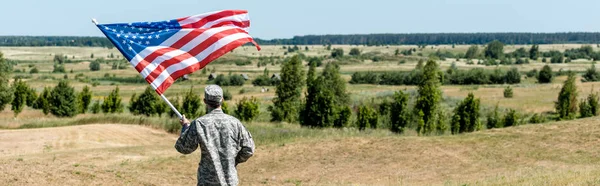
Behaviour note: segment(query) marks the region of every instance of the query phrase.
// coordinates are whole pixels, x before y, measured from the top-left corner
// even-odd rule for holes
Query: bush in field
[[[467,97],[462,101],[454,111],[454,115],[452,121],[451,130],[452,134],[456,134],[468,132],[472,132],[480,129],[481,125],[479,121],[479,112],[480,100],[475,98],[473,94],[469,93]]]
[[[237,106],[235,112],[235,114],[240,120],[245,121],[251,121],[255,119],[259,114],[260,113],[259,108],[259,103],[257,99],[253,97],[250,98],[244,97],[239,101],[238,100]]]
[[[38,96],[33,105],[33,108],[36,109],[41,109],[46,116],[50,111],[50,108],[51,106],[49,102],[49,101],[51,97],[51,93],[52,89],[48,87],[45,87],[42,93]]]
[[[231,100],[233,97],[230,91],[226,89],[225,89],[223,93],[223,99],[226,100]]]
[[[101,105],[99,100],[96,100],[92,105],[90,109],[90,111],[94,114],[100,113],[101,109]]]
[[[343,57],[344,53],[343,49],[341,48],[335,48],[337,49],[333,49],[333,51],[331,53],[331,57],[336,58],[338,58]]]
[[[226,114],[230,114],[229,115],[231,114],[231,110],[230,110],[229,106],[226,101],[223,101],[221,107],[222,111]]]
[[[200,96],[193,91],[193,87],[191,87],[190,90],[185,93],[183,98],[181,110],[181,114],[185,115],[187,119],[188,118],[195,118],[199,117],[204,114],[202,109],[202,102],[203,102]]]
[[[408,94],[403,92],[404,91],[399,91],[394,93],[393,100],[390,107],[390,114],[391,126],[390,130],[393,132],[398,133],[402,133],[408,125],[410,119],[408,113],[409,113],[408,104],[409,96]]]
[[[83,88],[82,92],[79,93],[77,97],[78,101],[79,114],[80,113],[85,113],[88,109],[91,102],[92,96],[92,92],[91,92],[89,87],[87,85]]]
[[[530,49],[529,52],[529,58],[533,60],[537,60],[540,54],[539,49],[539,45],[534,44]]]
[[[488,115],[487,120],[487,129],[498,128],[499,128],[503,127],[501,119],[499,115],[498,106],[499,105],[496,105],[494,111],[490,114]]]
[[[12,87],[13,91],[13,99],[11,103],[11,109],[14,113],[15,117],[21,112],[26,105],[28,94],[29,96],[30,89],[28,85],[20,79],[16,79],[13,83]]]
[[[577,113],[577,88],[575,84],[576,77],[574,73],[570,73],[567,80],[565,81],[561,90],[559,94],[558,99],[555,103],[556,112],[559,114],[559,119],[563,120],[574,119]]]
[[[537,77],[538,83],[549,83],[551,82],[553,78],[553,74],[551,66],[545,65],[539,73]]]
[[[37,67],[33,67],[32,70],[31,68],[29,73],[32,74],[39,73],[39,71]]]
[[[105,113],[122,113],[123,111],[124,106],[122,103],[121,98],[119,94],[119,88],[117,85],[116,89],[112,90],[108,97],[105,97],[103,102],[101,106],[102,111]]]
[[[358,48],[352,48],[349,53],[349,55],[354,56],[358,56],[362,53],[361,52]]]
[[[465,54],[464,58],[469,59],[477,58],[478,54],[479,50],[478,52],[479,49],[477,45],[473,45],[471,46],[470,46]]]
[[[64,65],[60,64],[54,64],[52,73],[65,73],[65,70]]]
[[[529,123],[537,124],[538,123],[544,123],[545,121],[545,117],[544,119],[543,115],[539,114],[535,113],[537,114],[533,114],[529,120]]]
[[[135,115],[143,115],[147,116],[160,115],[163,111],[162,106],[163,108],[162,102],[158,96],[155,92],[151,87],[147,87],[145,90],[139,97],[134,94],[131,99],[129,107],[130,112],[134,114]]]
[[[4,110],[5,106],[11,102],[13,94],[11,89],[9,85],[9,78],[10,80],[12,69],[11,71],[11,66],[3,57],[3,53],[0,52],[0,111]]]
[[[597,92],[595,93],[590,93],[586,99],[582,99],[579,104],[580,117],[584,118],[585,117],[589,117],[598,116],[598,109],[599,97]]]
[[[519,118],[515,110],[511,109],[509,109],[509,110],[504,117],[503,122],[503,127],[507,127],[516,126],[518,125],[518,120]]]
[[[371,107],[366,105],[362,105],[358,107],[357,119],[357,123],[359,130],[363,130],[368,127],[373,128],[377,128],[378,116],[377,111]]]
[[[273,100],[273,106],[268,107],[271,112],[271,121],[284,121],[292,123],[298,121],[298,114],[300,110],[302,90],[304,86],[305,82],[305,72],[303,69],[302,63],[298,56],[294,56],[291,60],[287,62],[282,66],[281,73],[281,82],[277,85],[276,90],[276,96]]]
[[[505,88],[503,93],[505,98],[512,98],[513,96],[513,89],[509,86]]]
[[[528,78],[536,77],[538,73],[537,69],[534,69],[529,71],[526,73],[526,75]]]
[[[50,113],[58,117],[72,117],[76,115],[78,110],[77,109],[77,101],[75,92],[73,87],[69,85],[68,81],[65,80],[61,80],[56,87],[54,87],[50,94],[50,98],[48,101],[50,105]]]
[[[584,82],[593,82],[600,81],[600,72],[597,71],[594,64],[592,64],[592,66],[586,70],[585,74],[582,77]]]
[[[213,80],[214,82],[214,84],[216,84],[220,86],[241,86],[244,84],[245,80],[242,76],[238,75],[230,75],[226,76],[222,74],[220,74]]]
[[[94,60],[96,61],[92,61],[89,65],[90,70],[93,71],[99,71],[101,69],[99,60]]]

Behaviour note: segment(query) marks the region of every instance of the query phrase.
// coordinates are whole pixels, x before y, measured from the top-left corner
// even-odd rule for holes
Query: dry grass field
[[[306,129],[294,124],[281,124],[267,123],[269,116],[266,108],[274,97],[275,87],[269,87],[269,92],[261,92],[261,87],[254,87],[250,82],[267,68],[271,74],[280,72],[279,64],[257,67],[258,57],[290,57],[281,46],[262,46],[260,53],[250,46],[240,47],[222,58],[229,59],[252,57],[252,65],[240,66],[233,64],[209,64],[207,69],[216,69],[217,74],[248,74],[251,80],[240,87],[225,87],[234,97],[228,104],[232,106],[243,97],[257,97],[261,103],[259,121],[245,124],[251,131],[258,145],[256,154],[250,161],[238,167],[243,185],[600,185],[600,149],[600,117],[479,131],[468,134],[419,137],[412,131],[402,135],[395,135],[384,129],[370,130],[361,133],[355,129]],[[122,115],[82,114],[70,119],[58,118],[27,107],[16,118],[8,106],[0,115],[0,185],[191,185],[195,183],[199,154],[181,155],[172,147],[178,135],[165,132],[161,124],[171,122],[168,118],[130,116],[127,110]],[[73,79],[79,73],[88,78],[101,78],[105,76],[128,77],[140,76],[133,68],[112,70],[110,64],[102,64],[100,71],[90,72],[89,61],[119,53],[116,49],[67,47],[0,47],[5,58],[18,61],[14,75],[27,76],[25,81],[39,92],[45,87],[53,87],[66,75],[77,92],[85,86],[90,86],[96,100],[101,100],[118,85],[120,89],[123,103],[127,104],[134,93],[139,95],[147,86],[143,83],[124,83],[101,80],[97,85]],[[537,84],[534,79],[523,76],[523,82],[513,86],[514,98],[503,98],[503,90],[507,85],[486,85],[442,86],[443,95],[448,100],[460,100],[471,92],[482,101],[482,108],[502,107],[515,109],[521,114],[552,112],[565,76],[558,76],[551,84]],[[342,78],[349,80],[354,71],[408,71],[414,68],[419,58],[407,58],[404,64],[398,60],[374,62],[370,59],[341,65]],[[398,90],[416,90],[415,86],[360,85],[346,84],[353,104],[388,95]],[[492,69],[517,67],[522,74],[533,69],[540,69],[544,64],[540,59],[524,65],[500,66],[467,65],[465,59],[449,59],[440,62],[442,69],[446,69],[454,62],[459,69],[480,68]],[[168,98],[191,90],[202,93],[208,74],[197,72],[190,76],[192,81],[177,82],[165,93]],[[335,45],[331,48],[343,48],[346,53],[357,46],[364,53],[394,54],[395,49],[406,50],[418,46],[361,46]],[[565,70],[582,71],[590,67],[591,60],[576,60],[566,64],[550,64],[554,71]],[[464,53],[469,45],[440,45],[426,47],[418,52],[425,56],[440,49]],[[65,64],[66,73],[52,73],[53,59],[58,53],[78,62]],[[600,82],[577,82],[580,99],[593,92],[600,91]],[[298,46],[305,56],[324,56],[332,53],[320,45],[307,46]],[[557,50],[561,51],[582,46],[576,44],[540,45],[542,51]],[[509,52],[528,45],[507,45],[504,52]],[[28,74],[32,67],[38,68],[40,73]]]
[[[600,143],[600,122],[599,117],[581,120],[539,125],[527,125],[511,128],[487,130],[464,135],[425,137],[368,134],[342,130],[330,130],[327,136],[313,137],[294,136],[283,143],[262,139],[269,138],[254,127],[268,124],[252,123],[246,124],[254,134],[258,146],[255,156],[248,162],[238,166],[242,185],[464,185],[600,185],[600,151],[597,147]],[[101,124],[37,129],[7,130],[0,131],[0,182],[7,185],[194,185],[199,156],[199,151],[189,155],[180,155],[172,148],[177,135],[147,127],[134,125]],[[300,130],[297,126],[286,126],[282,128],[289,131]],[[386,132],[370,131],[379,134]]]

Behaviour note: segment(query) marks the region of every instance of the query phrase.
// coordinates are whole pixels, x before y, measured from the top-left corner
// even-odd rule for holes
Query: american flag
[[[224,10],[176,19],[156,22],[142,22],[107,24],[97,24],[98,28],[102,31],[131,64],[156,91],[161,96],[173,83],[178,78],[203,68],[209,63],[230,51],[246,43],[251,42],[260,50],[259,46],[248,33],[250,22],[247,10]]]

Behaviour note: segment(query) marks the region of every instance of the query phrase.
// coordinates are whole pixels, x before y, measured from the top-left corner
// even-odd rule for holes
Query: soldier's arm
[[[176,150],[181,153],[184,154],[189,154],[193,152],[198,148],[199,142],[199,135],[197,129],[197,121],[195,120],[189,125],[190,126],[186,129],[185,125],[182,129],[182,132],[175,145]]]
[[[246,162],[254,153],[255,147],[255,145],[251,135],[249,131],[240,123],[240,133],[239,140],[241,148],[241,149],[238,153],[236,159],[236,165],[240,163]]]

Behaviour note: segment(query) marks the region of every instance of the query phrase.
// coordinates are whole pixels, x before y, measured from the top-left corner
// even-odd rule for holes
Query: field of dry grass
[[[260,127],[273,124],[247,123],[258,144],[256,155],[248,162],[238,166],[242,185],[464,185],[600,185],[600,151],[597,147],[600,143],[600,117],[580,120],[488,130],[462,135],[425,137],[380,135],[386,132],[378,131],[360,133],[344,130],[330,130],[327,136],[309,137],[298,135],[292,136],[283,142],[265,139],[272,136],[264,134]],[[7,130],[0,131],[0,182],[10,185],[163,185],[194,184],[199,157],[199,151],[189,155],[180,155],[172,148],[177,136],[163,131],[135,125],[100,124],[37,129]],[[278,133],[293,132],[301,129],[296,126],[282,126]]]

